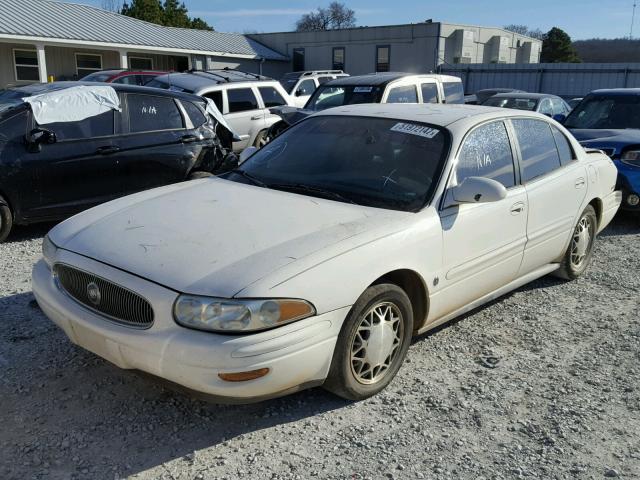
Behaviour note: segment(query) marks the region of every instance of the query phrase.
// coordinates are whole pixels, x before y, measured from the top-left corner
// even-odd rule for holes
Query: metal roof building
[[[46,80],[51,74],[57,80],[79,78],[92,71],[110,68],[126,68],[172,70],[183,70],[189,68],[239,68],[269,74],[270,66],[279,74],[288,63],[287,57],[246,36],[238,34],[160,26],[83,4],[66,3],[50,0],[1,0],[0,5],[0,61],[6,68],[0,69],[0,86]]]

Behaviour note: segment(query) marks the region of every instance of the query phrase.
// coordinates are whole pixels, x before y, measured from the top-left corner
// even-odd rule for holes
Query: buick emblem
[[[98,306],[101,301],[101,294],[100,290],[98,286],[95,282],[92,282],[87,285],[87,295],[89,300],[94,306]]]

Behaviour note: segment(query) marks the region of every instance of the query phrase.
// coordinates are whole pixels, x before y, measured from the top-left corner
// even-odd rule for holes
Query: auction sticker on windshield
[[[427,138],[433,138],[440,132],[437,129],[415,124],[412,124],[399,122],[394,125],[390,130],[396,132],[405,133],[420,136]]]
[[[364,87],[360,86],[353,89],[354,93],[370,93],[373,89],[373,87],[369,86]]]

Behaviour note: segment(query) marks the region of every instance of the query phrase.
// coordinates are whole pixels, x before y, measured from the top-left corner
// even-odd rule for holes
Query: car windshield
[[[319,111],[338,106],[367,103],[380,103],[383,89],[377,86],[367,86],[363,85],[357,86],[339,86],[321,85],[315,91],[305,106],[305,109]]]
[[[488,106],[493,106],[498,107],[532,111],[536,109],[537,100],[533,99],[526,98],[508,97],[491,97],[484,102],[483,105]]]
[[[440,127],[417,122],[369,117],[335,116],[320,116],[309,118],[295,125],[253,155],[236,170],[226,175],[226,179],[246,183],[251,183],[264,187],[374,207],[406,211],[417,211],[430,200],[447,155],[450,139],[448,131]]]
[[[575,108],[569,115],[564,124],[567,128],[580,129],[640,129],[640,95],[595,95],[586,98],[580,103]]]
[[[22,98],[30,96],[31,95],[23,91],[15,89],[5,89],[0,91],[0,111],[8,110],[17,106],[22,103]]]
[[[287,92],[287,93],[291,94],[294,88],[300,77],[300,75],[298,74],[287,74],[280,79],[280,83]]]
[[[86,76],[81,79],[82,81],[101,82],[106,82],[114,75],[110,73],[94,73]]]

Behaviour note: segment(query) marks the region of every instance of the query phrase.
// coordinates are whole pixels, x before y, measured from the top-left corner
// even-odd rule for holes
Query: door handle
[[[198,139],[199,138],[195,135],[188,134],[190,135],[185,135],[181,137],[181,142],[184,143],[192,143],[197,141]]]
[[[583,187],[586,183],[585,178],[583,177],[579,177],[575,182],[575,188],[579,188]]]
[[[107,155],[119,152],[120,148],[117,146],[102,146],[97,149],[96,153],[102,155]]]
[[[510,210],[513,216],[519,214],[523,212],[525,208],[525,206],[524,202],[518,202],[512,205]]]
[[[255,115],[257,116],[253,116],[252,115],[251,120],[259,120],[263,118],[263,115]]]

